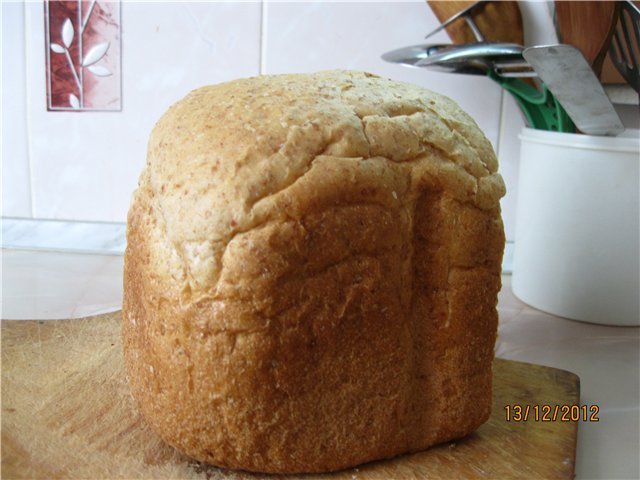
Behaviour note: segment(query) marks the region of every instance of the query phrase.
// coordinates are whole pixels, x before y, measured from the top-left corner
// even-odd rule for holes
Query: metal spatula
[[[523,52],[524,57],[555,97],[559,101],[578,129],[587,134],[596,135],[615,135],[624,131],[624,126],[595,74],[582,54],[575,46],[559,44],[558,45],[540,46],[526,48]]]

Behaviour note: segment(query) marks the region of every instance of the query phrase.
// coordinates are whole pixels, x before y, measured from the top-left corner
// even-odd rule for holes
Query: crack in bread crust
[[[128,216],[123,323],[124,352],[132,393],[149,424],[166,440],[191,456],[221,466],[273,473],[329,471],[416,450],[469,433],[488,418],[491,398],[491,363],[497,325],[496,305],[504,243],[499,204],[504,188],[491,146],[472,120],[448,99],[420,88],[356,72],[326,72],[318,74],[260,77],[199,89],[171,108],[159,122],[150,138],[147,164]]]

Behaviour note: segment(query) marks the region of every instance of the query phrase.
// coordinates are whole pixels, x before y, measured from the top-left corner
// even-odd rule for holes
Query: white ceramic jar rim
[[[566,147],[596,150],[628,152],[632,153],[636,152],[640,154],[640,130],[628,129],[620,135],[615,137],[584,135],[586,134],[565,133],[534,129],[525,127],[519,135],[519,139],[529,142]]]

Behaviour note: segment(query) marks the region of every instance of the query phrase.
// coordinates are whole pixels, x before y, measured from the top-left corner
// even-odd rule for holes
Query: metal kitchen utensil
[[[442,46],[438,49],[429,49],[429,54],[417,61],[415,66],[431,68],[435,70],[456,73],[479,74],[486,74],[487,70],[492,70],[500,76],[505,78],[522,77],[536,77],[535,73],[522,58],[523,46],[509,43],[480,42],[471,44]]]
[[[554,3],[555,9],[555,18],[558,31],[559,43],[573,45],[579,49],[598,77],[600,77],[602,67],[618,17],[619,7],[619,2],[611,1],[563,1],[558,0]]]
[[[418,67],[417,63],[433,54],[443,51],[453,45],[449,44],[418,44],[420,45],[415,45],[404,47],[384,53],[381,58],[385,61],[411,67]]]
[[[427,67],[434,70],[459,73],[486,75],[487,68],[491,68],[500,76],[508,78],[519,77],[536,77],[535,73],[523,59],[521,54],[524,47],[515,44],[497,43],[477,43],[465,45],[439,44],[424,44],[405,47],[382,54],[382,59],[386,61],[412,67]]]
[[[416,66],[457,73],[480,74],[487,75],[512,94],[520,106],[529,125],[538,129],[566,132],[574,132],[574,126],[567,114],[543,83],[539,90],[517,78],[519,77],[533,77],[537,76],[522,56],[523,47],[515,44],[476,43],[456,46],[435,52],[416,62]]]
[[[532,76],[536,75],[522,58],[523,47],[511,44],[497,44],[439,45],[417,45],[403,48],[386,53],[381,57],[386,61],[412,67],[420,67],[449,72],[488,76],[513,95],[520,106],[529,125],[533,128],[571,133],[574,129],[572,122],[550,92],[542,85],[540,91],[515,77]]]
[[[517,2],[495,2],[496,9],[501,9],[488,16],[487,35],[495,40],[491,42],[485,41],[486,37],[474,19],[473,14],[480,14],[480,7],[486,5],[488,1],[479,1],[456,13],[443,21],[441,25],[427,35],[426,39],[463,17],[478,43],[464,43],[469,34],[458,28],[457,33],[449,31],[450,37],[455,40],[462,41],[462,45],[452,46],[442,50],[432,49],[411,65],[455,73],[487,75],[513,95],[531,127],[538,129],[566,132],[573,132],[575,127],[562,107],[543,84],[523,81],[517,78],[538,76],[522,57],[524,38],[521,15]],[[428,1],[431,8],[441,21],[450,4],[454,9],[459,2],[444,3]],[[508,29],[504,29],[505,18],[509,25]],[[506,38],[513,39],[507,43]]]
[[[540,78],[564,108],[579,130],[587,134],[596,135],[615,135],[624,131],[624,126],[595,74],[581,52],[575,46],[558,44],[554,45],[530,47],[524,50],[523,56],[534,69]]]
[[[624,78],[633,89],[640,94],[640,75],[639,71],[640,41],[640,9],[628,0],[621,2],[618,23],[614,32],[612,43],[609,50],[610,56],[613,63]]]
[[[424,38],[426,39],[436,34],[460,18],[463,18],[471,30],[478,42],[484,42],[486,39],[476,24],[471,14],[474,10],[488,2],[485,0],[480,0],[459,12],[453,15],[446,20],[438,27],[429,33]]]
[[[454,44],[466,44],[476,42],[482,38],[486,41],[524,44],[524,38],[522,26],[522,18],[518,2],[506,0],[482,2],[469,6],[474,2],[453,0],[444,1],[438,0],[427,0],[428,5],[439,21],[445,24],[447,33]],[[437,31],[443,30],[441,26]]]

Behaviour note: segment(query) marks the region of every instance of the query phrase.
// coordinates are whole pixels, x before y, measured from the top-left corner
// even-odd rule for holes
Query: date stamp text
[[[506,422],[526,422],[530,420],[537,422],[580,422],[599,422],[598,414],[600,410],[599,405],[523,405],[516,404],[504,406]]]

